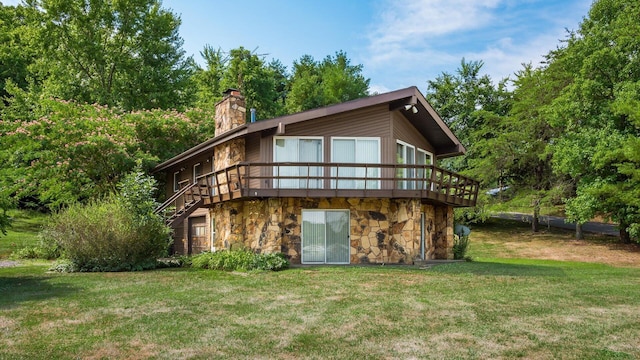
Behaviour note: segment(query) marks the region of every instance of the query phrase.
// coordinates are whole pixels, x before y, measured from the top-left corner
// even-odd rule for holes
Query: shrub
[[[20,259],[38,259],[51,260],[56,259],[60,257],[60,247],[55,244],[47,243],[43,242],[36,246],[29,246],[19,249],[15,251],[11,254],[11,258]]]
[[[99,201],[93,201],[86,205],[76,204],[52,216],[43,233],[44,238],[60,246],[63,250],[64,256],[75,265],[79,271],[116,271],[139,270],[155,268],[157,258],[166,255],[169,243],[169,233],[161,218],[141,222],[137,217],[132,215],[121,199],[114,197]]]
[[[236,271],[267,270],[276,271],[285,269],[289,267],[289,263],[284,254],[279,253],[275,254],[256,254],[246,250],[229,251],[224,250],[212,253],[202,253],[191,258],[191,265],[196,268],[221,270],[230,271]]]
[[[455,234],[454,237],[453,251],[454,259],[458,260],[465,259],[469,244],[469,235],[459,235]]]
[[[85,205],[74,204],[53,216],[43,232],[43,236],[48,242],[60,246],[64,255],[73,265],[72,269],[80,271],[128,271],[149,269],[157,267],[157,259],[166,255],[170,242],[170,230],[164,223],[163,219],[152,211],[157,204],[154,199],[155,181],[141,171],[139,165],[135,171],[126,175],[118,186],[120,193],[98,201],[92,201]]]

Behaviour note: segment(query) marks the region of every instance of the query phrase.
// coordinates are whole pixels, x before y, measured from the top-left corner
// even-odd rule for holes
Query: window
[[[356,138],[332,137],[331,159],[332,163],[378,164],[380,163],[380,138]],[[380,189],[380,168],[376,167],[356,167],[340,166],[338,167],[332,167],[332,176],[340,179],[338,180],[332,180],[332,188],[345,189]]]
[[[416,165],[415,156],[415,147],[407,143],[398,140],[396,148],[397,149],[396,154],[398,164],[411,165]],[[415,178],[415,167],[398,167],[396,173],[396,178]],[[415,181],[398,181],[398,189],[415,189]]]
[[[274,137],[274,162],[282,162],[319,163],[323,161],[323,139],[315,137]],[[319,166],[302,165],[298,166],[274,166],[274,175],[276,179],[274,186],[278,188],[313,188],[317,189],[323,187],[322,180],[317,178],[323,176],[323,168]]]
[[[180,189],[179,176],[180,172],[179,171],[173,173],[173,188],[174,192],[178,192]]]
[[[193,183],[196,183],[197,181],[197,176],[198,178],[201,174],[202,176],[202,168],[201,163],[198,163],[193,166]]]
[[[302,210],[302,231],[301,243],[302,253],[301,262],[304,264],[316,264],[320,263],[339,264],[346,264],[350,263],[350,214],[349,210]]]
[[[417,155],[416,164],[421,165],[425,165],[425,167],[417,169],[417,178],[421,179],[425,179],[425,181],[416,181],[417,188],[423,190],[428,189],[428,185],[430,182],[431,173],[431,169],[427,168],[426,165],[432,165],[433,161],[433,156],[430,152],[417,148]]]

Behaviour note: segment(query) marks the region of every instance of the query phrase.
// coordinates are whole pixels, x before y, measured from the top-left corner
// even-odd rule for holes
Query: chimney
[[[222,134],[246,123],[246,111],[244,98],[237,89],[229,88],[223,92],[223,99],[215,105],[215,135],[218,136]]]

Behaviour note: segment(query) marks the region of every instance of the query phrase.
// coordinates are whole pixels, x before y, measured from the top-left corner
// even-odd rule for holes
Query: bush
[[[60,247],[55,244],[49,243],[42,242],[36,246],[30,246],[19,249],[15,251],[11,254],[11,258],[18,259],[38,259],[51,260],[56,259],[60,257]]]
[[[191,263],[192,267],[206,269],[210,269],[230,271],[236,271],[267,270],[276,271],[285,269],[289,267],[289,263],[284,254],[279,253],[275,254],[256,254],[246,250],[230,251],[225,250],[212,253],[204,253],[191,257]]]
[[[149,217],[144,222],[129,211],[129,207],[119,197],[111,197],[105,200],[91,202],[86,205],[74,204],[65,210],[53,215],[43,233],[43,237],[61,248],[65,257],[80,271],[127,271],[148,269],[156,267],[156,259],[166,255],[169,243],[169,232],[160,216],[155,219]]]
[[[458,260],[465,259],[469,244],[469,235],[459,235],[455,234],[454,237],[453,251],[454,259]]]
[[[454,210],[454,222],[460,224],[480,224],[484,223],[491,217],[491,213],[488,207],[489,199],[488,195],[480,193],[478,196],[475,207],[458,208]]]

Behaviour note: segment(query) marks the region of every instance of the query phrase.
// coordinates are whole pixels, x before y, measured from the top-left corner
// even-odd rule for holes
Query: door
[[[349,210],[302,210],[302,264],[349,264],[350,260],[349,217]]]
[[[189,218],[188,250],[188,254],[198,254],[202,252],[210,250],[209,244],[208,244],[206,236],[206,219],[205,215],[200,217],[195,217]]]

